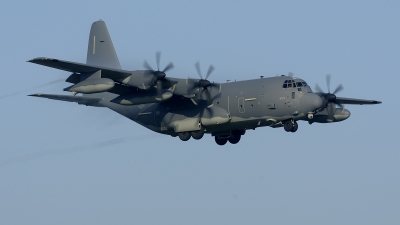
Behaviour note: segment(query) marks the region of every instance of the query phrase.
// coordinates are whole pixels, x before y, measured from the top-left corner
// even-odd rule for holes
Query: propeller
[[[331,93],[330,90],[330,86],[331,76],[332,75],[328,74],[326,76],[326,82],[328,90],[328,93],[326,93],[320,88],[318,84],[316,84],[315,89],[317,92],[321,93],[321,97],[323,98],[324,102],[324,107],[320,109],[321,111],[327,108],[328,114],[328,121],[333,121],[333,117],[335,109],[336,109],[335,105],[337,105],[343,108],[345,107],[336,101],[336,94],[344,89],[343,85],[341,84],[338,85],[335,90]]]
[[[166,72],[169,70],[174,68],[174,65],[171,61],[161,72],[160,69],[160,64],[161,52],[157,50],[156,55],[157,70],[155,70],[150,66],[146,60],[144,61],[143,65],[149,72],[153,77],[153,80],[157,88],[157,97],[156,99],[160,101],[162,100],[163,88],[163,82],[167,81],[166,80],[165,78],[166,76]]]
[[[212,72],[214,71],[215,67],[211,65],[209,66],[205,79],[203,77],[202,72],[201,74],[200,63],[196,61],[195,66],[196,70],[198,74],[201,79],[197,81],[195,81],[189,86],[191,86],[190,90],[187,91],[192,94],[194,90],[197,89],[201,90],[200,96],[202,97],[204,93],[206,96],[207,104],[207,108],[211,108],[213,105],[213,100],[219,96],[220,96],[221,89],[221,85],[220,84],[212,83],[211,82],[207,80]],[[218,94],[211,98],[211,94],[210,93],[212,88],[215,88],[216,86],[219,90],[218,89]]]

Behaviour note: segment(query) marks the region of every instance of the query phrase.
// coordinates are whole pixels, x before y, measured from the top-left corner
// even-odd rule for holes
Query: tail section
[[[86,64],[111,68],[117,69],[121,69],[121,67],[110,36],[108,30],[104,21],[100,20],[93,23],[91,28],[88,47],[87,58]]]

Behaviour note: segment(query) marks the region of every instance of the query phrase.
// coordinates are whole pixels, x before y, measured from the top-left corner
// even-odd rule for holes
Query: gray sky
[[[397,115],[400,110],[397,88],[399,82],[400,18],[398,1],[126,1],[117,3],[93,1],[12,1],[4,0],[0,10],[2,87],[0,91],[1,115],[0,138],[0,214],[1,224],[364,224],[400,224],[400,174]],[[122,67],[129,70],[141,69],[144,58],[155,66],[154,52],[162,50],[161,68],[172,60],[176,67],[167,75],[180,78],[197,77],[193,64],[199,59],[205,70],[211,62],[216,68],[210,79],[218,83],[227,80],[243,80],[292,72],[313,86],[317,83],[326,91],[325,74],[332,74],[332,90],[341,82],[345,88],[338,96],[379,100],[384,104],[371,106],[346,106],[353,115],[342,123],[310,125],[302,121],[296,134],[287,133],[282,129],[262,128],[247,132],[238,145],[217,146],[209,134],[199,141],[182,142],[178,139],[153,133],[137,124],[106,109],[81,106],[77,104],[26,97],[33,93],[62,93],[67,83],[54,81],[67,78],[69,73],[25,62],[35,57],[43,56],[85,63],[89,31],[92,22],[100,19],[106,22]]]

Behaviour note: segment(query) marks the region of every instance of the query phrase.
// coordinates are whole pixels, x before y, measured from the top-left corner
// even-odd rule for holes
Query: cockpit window
[[[283,86],[281,87],[285,88],[289,88],[304,87],[308,86],[306,82],[302,81],[295,82],[294,80],[285,80]]]

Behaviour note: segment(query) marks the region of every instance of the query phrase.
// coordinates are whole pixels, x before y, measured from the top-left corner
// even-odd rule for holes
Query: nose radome
[[[318,95],[313,93],[308,93],[304,95],[300,98],[300,99],[302,106],[305,106],[303,107],[308,109],[306,110],[312,111],[316,110],[322,107],[323,102],[322,98]]]

